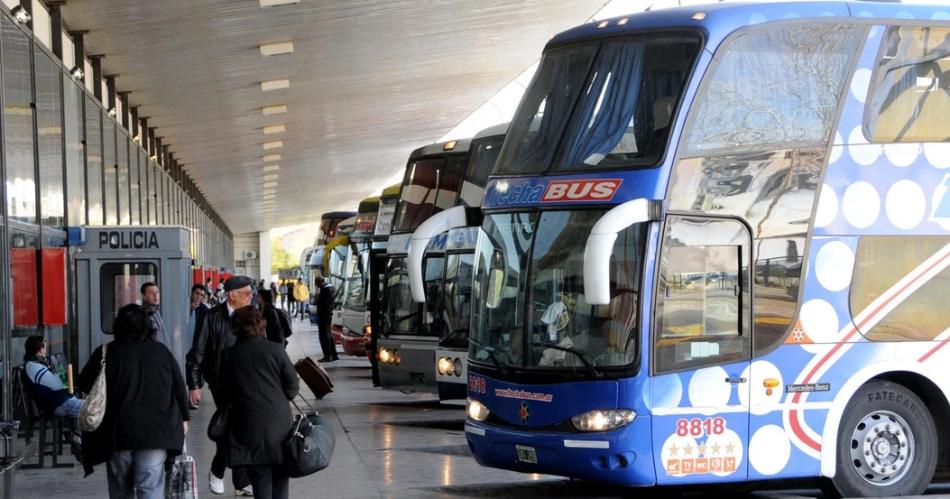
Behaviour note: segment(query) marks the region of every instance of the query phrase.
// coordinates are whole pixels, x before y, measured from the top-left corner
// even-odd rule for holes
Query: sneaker
[[[224,495],[224,483],[223,478],[219,478],[215,476],[209,472],[209,487],[212,493],[216,495]]]
[[[253,494],[253,490],[251,485],[249,485],[241,489],[239,489],[235,490],[235,496],[244,496],[251,497],[255,494]]]

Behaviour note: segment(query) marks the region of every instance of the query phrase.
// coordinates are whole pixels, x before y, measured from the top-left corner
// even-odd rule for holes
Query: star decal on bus
[[[527,422],[530,416],[530,409],[526,402],[522,401],[520,405],[519,416],[522,422],[525,423]]]

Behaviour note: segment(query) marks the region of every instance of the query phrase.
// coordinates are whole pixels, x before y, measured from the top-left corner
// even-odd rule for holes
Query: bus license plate
[[[520,462],[528,463],[533,464],[537,464],[537,456],[535,448],[528,446],[516,445],[517,457]]]

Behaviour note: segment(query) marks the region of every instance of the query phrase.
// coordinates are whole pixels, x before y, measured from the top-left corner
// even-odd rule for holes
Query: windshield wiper
[[[417,312],[413,312],[400,317],[391,322],[385,331],[387,336],[392,333],[396,326],[401,323],[417,315],[418,315],[418,310]],[[390,322],[387,318],[386,322]]]
[[[441,339],[440,344],[445,344],[450,340],[461,334],[467,334],[470,330],[467,328],[459,328],[452,331],[446,335]]]
[[[531,345],[537,347],[548,348],[574,354],[582,363],[596,378],[603,378],[603,373],[596,369],[592,363],[588,360],[582,351],[569,347],[567,347],[552,343],[536,342],[532,342]]]
[[[470,337],[469,342],[473,344],[480,349],[487,353],[497,369],[504,371],[506,368],[502,366],[495,354],[496,350],[495,348],[485,344],[475,339]]]

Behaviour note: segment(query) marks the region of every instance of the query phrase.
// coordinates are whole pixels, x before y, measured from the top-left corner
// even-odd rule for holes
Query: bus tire
[[[858,390],[843,413],[838,435],[835,477],[830,480],[834,492],[846,497],[898,496],[920,494],[928,487],[933,477],[937,462],[937,430],[928,408],[918,396],[902,385],[887,381],[872,381]]]

